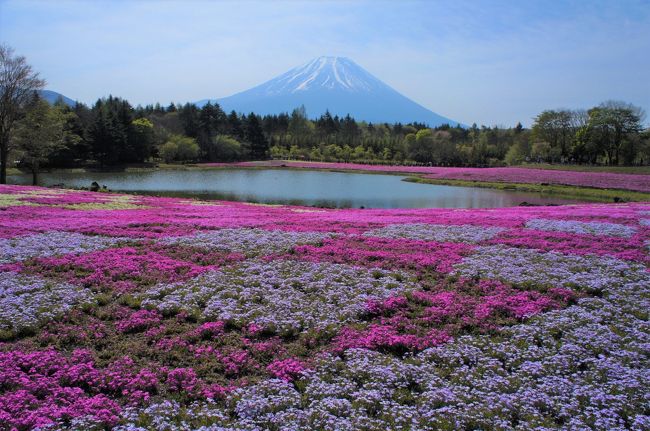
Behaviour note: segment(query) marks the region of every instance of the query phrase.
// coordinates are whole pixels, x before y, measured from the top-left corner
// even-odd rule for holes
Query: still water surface
[[[78,173],[63,172],[45,173],[40,176],[40,183],[47,186],[62,184],[68,187],[88,187],[93,180],[115,191],[157,195],[245,201],[251,202],[349,208],[417,208],[430,207],[453,208],[504,207],[518,205],[523,202],[538,204],[562,204],[576,202],[551,197],[540,194],[477,188],[435,185],[404,182],[401,176],[393,175],[347,173],[299,170],[284,170],[216,169],[212,170],[163,170],[140,172]],[[31,184],[31,175],[20,175],[8,177],[10,184]]]

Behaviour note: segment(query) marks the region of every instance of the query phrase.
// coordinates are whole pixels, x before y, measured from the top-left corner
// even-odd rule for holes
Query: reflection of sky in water
[[[468,208],[513,206],[525,201],[531,203],[566,203],[570,201],[543,197],[539,194],[464,187],[444,186],[403,182],[401,176],[391,175],[346,173],[298,170],[279,170],[221,169],[217,170],[164,170],[143,172],[89,173],[63,173],[41,174],[42,185],[63,184],[70,187],[88,187],[93,180],[115,191],[140,192],[150,194],[288,204],[339,207],[395,208],[446,207]],[[10,182],[30,185],[31,175],[9,177]]]

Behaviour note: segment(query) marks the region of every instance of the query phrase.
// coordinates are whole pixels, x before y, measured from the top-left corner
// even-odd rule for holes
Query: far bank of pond
[[[43,173],[40,177],[41,185],[49,186],[58,185],[75,188],[88,187],[94,180],[114,191],[169,196],[232,200],[265,203],[351,208],[419,208],[428,207],[451,208],[470,208],[515,206],[525,203],[541,205],[575,203],[580,200],[539,193],[459,186],[423,184],[403,181],[404,176],[379,174],[369,175],[359,173],[282,169],[229,169],[147,170],[116,172],[61,172]],[[31,184],[31,175],[12,175],[8,179],[11,184]]]

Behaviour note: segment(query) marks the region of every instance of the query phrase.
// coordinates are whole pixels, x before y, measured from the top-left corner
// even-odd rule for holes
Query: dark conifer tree
[[[209,102],[201,108],[199,115],[199,129],[197,139],[202,154],[207,154],[212,138],[216,135],[215,122],[215,115],[214,106]]]
[[[89,137],[91,141],[91,149],[93,156],[99,163],[101,168],[116,163],[118,152],[116,143],[118,143],[124,139],[123,132],[116,127],[117,121],[113,112],[110,111],[102,100],[98,100],[93,109],[94,119],[89,131]]]
[[[226,134],[228,129],[227,120],[227,116],[226,114],[218,103],[213,104],[212,128],[216,131],[217,134]]]
[[[199,134],[200,123],[199,122],[199,111],[196,105],[187,103],[179,110],[179,118],[183,128],[184,132],[188,137],[197,138]]]
[[[245,135],[242,123],[237,113],[233,109],[228,116],[228,134],[240,141],[244,139]]]
[[[255,114],[251,113],[246,120],[246,130],[245,137],[250,146],[250,155],[253,160],[264,160],[268,158],[269,146],[268,142],[263,132],[259,119]]]

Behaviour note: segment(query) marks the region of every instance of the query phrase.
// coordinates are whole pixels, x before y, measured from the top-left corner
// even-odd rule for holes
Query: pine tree
[[[245,138],[244,130],[242,126],[242,123],[237,113],[233,109],[228,116],[228,131],[230,135],[241,141]]]
[[[117,163],[120,158],[120,151],[124,148],[127,138],[126,132],[122,126],[115,110],[115,99],[109,96],[107,100],[99,100],[93,108],[94,120],[89,131],[89,136],[91,140],[91,146],[93,155],[100,163],[100,167],[103,168],[107,165],[112,165]]]
[[[188,137],[197,138],[199,133],[200,124],[199,123],[199,111],[196,105],[187,103],[179,110],[179,119],[182,125],[184,132]]]
[[[268,158],[269,148],[269,144],[264,134],[258,118],[255,114],[251,113],[247,118],[246,131],[246,139],[250,145],[250,154],[252,159],[257,160],[263,160]]]

